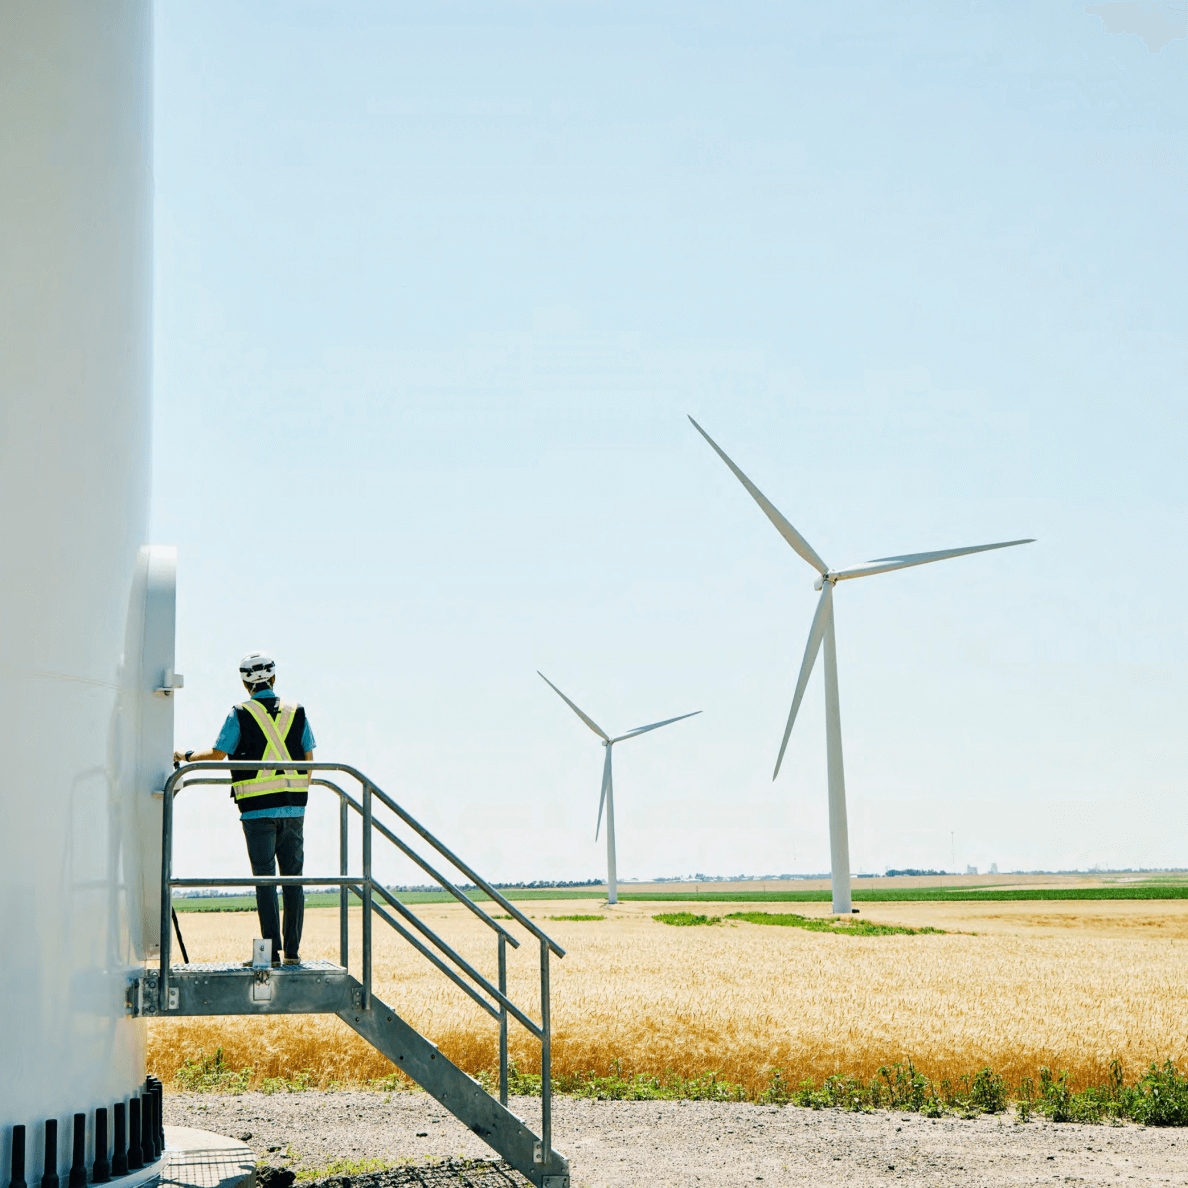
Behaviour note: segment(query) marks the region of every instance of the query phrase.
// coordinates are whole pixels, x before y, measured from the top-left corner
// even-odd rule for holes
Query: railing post
[[[373,805],[371,784],[365,783],[363,787],[363,822],[362,845],[363,882],[362,927],[362,1010],[371,1010],[372,980],[372,918],[373,914],[372,899],[372,823]]]
[[[349,942],[348,914],[350,893],[346,886],[342,886],[339,891],[340,899],[340,963],[344,970],[348,968]],[[340,794],[339,828],[340,832],[340,876],[345,877],[348,873],[348,805],[345,795]]]
[[[160,970],[158,982],[159,995],[158,1008],[161,1014],[167,1013],[168,995],[168,977],[171,957],[172,923],[172,890],[171,886],[172,868],[172,826],[174,790],[170,780],[166,780],[163,796],[162,817],[160,932]]]
[[[506,1006],[501,1003],[499,1029],[499,1098],[501,1105],[507,1107],[508,1097],[508,1014]],[[506,938],[501,932],[498,936],[498,986],[500,993],[506,996],[507,990]]]
[[[542,1153],[546,1166],[551,1160],[551,1042],[549,964],[549,945],[543,939],[540,943],[541,1001],[541,1028],[542,1032],[541,1049],[542,1129]]]

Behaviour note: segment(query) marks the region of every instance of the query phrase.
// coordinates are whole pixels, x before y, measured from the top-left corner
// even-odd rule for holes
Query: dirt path
[[[555,1146],[570,1158],[573,1188],[708,1188],[803,1184],[855,1188],[896,1183],[977,1188],[999,1185],[1055,1184],[1188,1185],[1188,1131],[1101,1125],[1016,1124],[1010,1116],[932,1120],[916,1115],[882,1112],[869,1115],[737,1104],[693,1102],[602,1102],[559,1097],[555,1102]],[[173,1094],[166,1096],[166,1123],[201,1127],[245,1140],[263,1160],[299,1169],[318,1170],[337,1160],[422,1164],[458,1157],[489,1160],[493,1153],[423,1092],[266,1094]],[[513,1099],[510,1107],[537,1129],[539,1100]]]

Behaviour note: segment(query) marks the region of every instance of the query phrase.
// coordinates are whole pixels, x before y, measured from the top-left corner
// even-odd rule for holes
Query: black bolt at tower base
[[[111,1174],[115,1177],[122,1177],[128,1173],[128,1167],[126,1141],[126,1105],[122,1101],[114,1105],[113,1125],[114,1129],[114,1144],[111,1165]]]
[[[25,1177],[25,1147],[26,1131],[24,1125],[15,1125],[12,1130],[11,1171],[10,1188],[27,1188]]]
[[[139,1170],[144,1167],[141,1129],[141,1103],[139,1097],[133,1096],[128,1103],[128,1132],[127,1165],[129,1171]]]
[[[146,1093],[141,1096],[141,1128],[143,1157],[145,1165],[150,1165],[156,1160],[155,1139],[155,1124],[153,1118],[153,1100],[150,1094]]]
[[[152,1076],[148,1076],[147,1083],[154,1096],[158,1157],[164,1152],[165,1144],[165,1138],[163,1116],[163,1082]]]
[[[59,1188],[59,1178],[57,1174],[57,1150],[58,1136],[56,1119],[50,1119],[45,1121],[45,1146],[44,1151],[43,1174],[41,1181],[41,1188]]]
[[[87,1171],[85,1159],[86,1153],[86,1113],[75,1113],[73,1121],[73,1158],[68,1183],[70,1188],[86,1188],[87,1180]]]
[[[108,1158],[108,1115],[107,1108],[96,1108],[95,1119],[95,1161],[93,1167],[93,1183],[108,1183],[111,1178],[111,1164]]]
[[[153,1119],[152,1134],[155,1160],[160,1158],[164,1147],[161,1122],[161,1110],[162,1102],[157,1090],[150,1080],[149,1089],[149,1096],[152,1103]]]

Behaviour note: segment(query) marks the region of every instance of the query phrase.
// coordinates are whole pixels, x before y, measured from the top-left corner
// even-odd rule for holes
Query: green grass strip
[[[551,920],[558,921],[583,921],[600,922],[607,918],[600,915],[578,914],[566,915],[553,916],[547,917]]]
[[[721,916],[694,915],[688,912],[683,911],[675,913],[661,913],[652,917],[655,921],[672,926],[686,926],[715,925],[721,923]]]
[[[883,924],[855,919],[810,918],[794,914],[782,914],[762,912],[740,912],[727,914],[724,919],[739,920],[760,925],[771,925],[802,928],[811,931],[853,936],[882,936],[893,935],[944,934],[944,930],[928,927],[915,928]]]
[[[937,902],[1019,902],[1120,900],[1188,900],[1188,884],[1138,884],[1134,885],[1081,888],[914,888],[852,891],[854,903]],[[818,903],[831,901],[830,890],[797,891],[669,892],[620,892],[622,901],[673,903]],[[254,894],[239,896],[174,898],[173,905],[178,912],[238,912],[255,910]],[[605,892],[596,888],[585,889],[513,888],[500,891],[508,900],[592,900],[604,898]],[[448,903],[454,900],[447,892],[399,892],[396,897],[404,904]],[[306,894],[306,907],[333,907],[338,905],[338,892]],[[491,902],[486,895],[473,891],[469,898],[478,903]]]
[[[1188,886],[1159,886],[1138,885],[1122,887],[997,889],[931,888],[914,889],[854,890],[851,899],[856,903],[929,902],[1019,902],[1113,900],[1171,900],[1188,899]],[[621,900],[647,902],[796,903],[831,902],[830,890],[805,890],[807,891],[660,893],[620,893]]]
[[[240,896],[226,896],[203,898],[194,897],[178,898],[173,899],[173,908],[179,912],[256,912],[256,897],[252,894]],[[339,901],[338,892],[306,894],[305,903],[306,908],[338,906]]]

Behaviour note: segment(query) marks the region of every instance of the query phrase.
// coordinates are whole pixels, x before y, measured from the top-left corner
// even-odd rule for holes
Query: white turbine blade
[[[754,499],[783,537],[799,555],[823,575],[828,571],[828,566],[802,536],[722,450],[690,415],[689,420],[731,470]]]
[[[608,745],[606,750],[598,816],[596,825],[595,842],[598,839],[603,811],[611,778],[611,749]]]
[[[822,641],[829,616],[832,612],[832,584],[826,583],[822,591],[810,630],[791,708],[773,774],[773,781],[778,775],[794,723],[806,689]]]
[[[1034,538],[1024,539],[946,550],[898,556],[877,559],[837,571],[832,576],[839,580],[866,576],[924,564],[965,555],[1020,545],[1034,542]]]
[[[570,707],[589,728],[605,741],[610,741],[608,735],[591,719],[538,670],[538,674]]]
[[[617,742],[640,735],[647,732],[701,713],[703,711],[692,711],[694,712],[670,719],[633,729],[622,736],[611,741]]]

